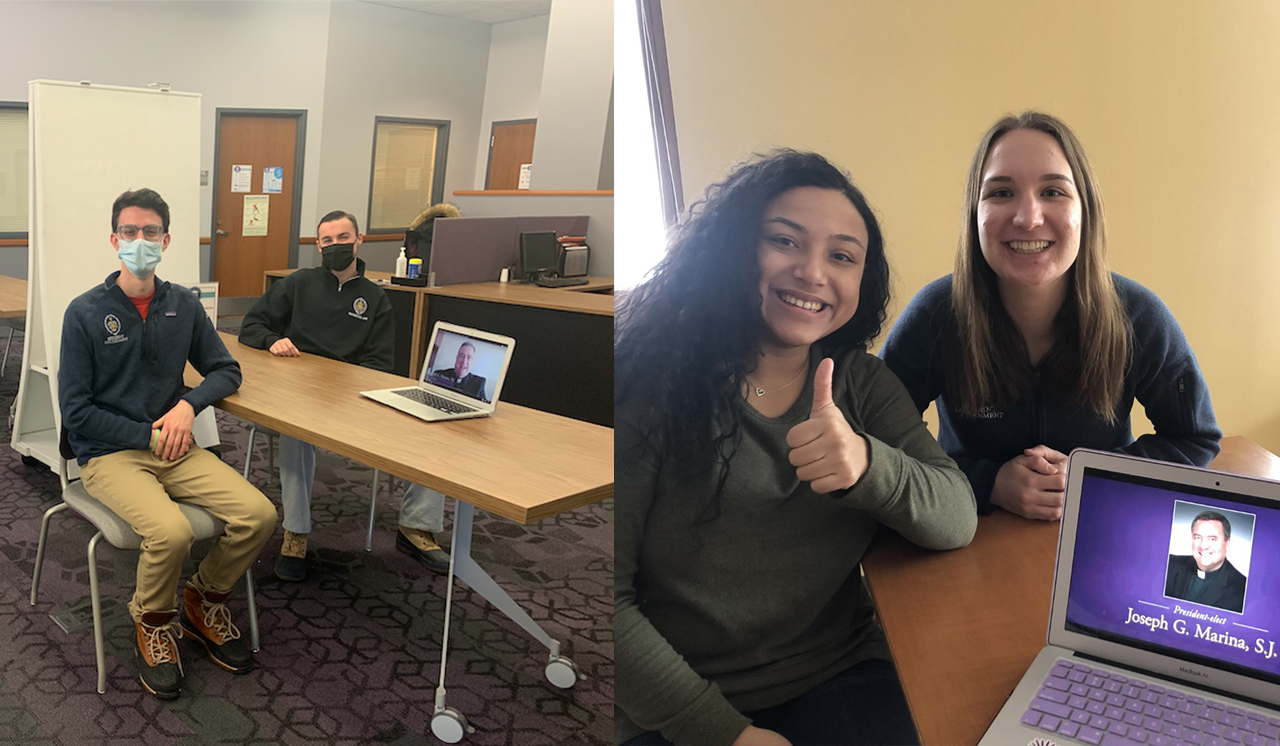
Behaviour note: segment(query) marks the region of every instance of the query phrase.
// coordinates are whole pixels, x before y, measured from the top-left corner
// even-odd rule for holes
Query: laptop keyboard
[[[1043,682],[1037,695],[1021,718],[1022,724],[1097,746],[1278,746],[1280,719],[1203,697],[1186,694],[1135,678],[1059,659]]]
[[[475,408],[459,404],[451,400],[438,396],[417,388],[394,390],[393,393],[418,402],[438,410],[451,414],[455,414],[479,411]]]

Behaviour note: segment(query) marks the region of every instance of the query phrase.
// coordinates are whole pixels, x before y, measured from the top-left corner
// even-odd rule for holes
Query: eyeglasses
[[[132,225],[119,225],[116,232],[120,237],[126,240],[134,240],[140,231],[147,240],[156,240],[164,235],[164,231],[161,225],[148,225],[140,228]]]

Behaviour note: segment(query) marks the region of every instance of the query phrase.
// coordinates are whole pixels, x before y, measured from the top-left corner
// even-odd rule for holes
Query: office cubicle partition
[[[534,231],[553,231],[560,235],[583,236],[587,234],[588,220],[587,216],[525,216],[520,217],[468,218],[440,218],[436,220],[429,264],[429,271],[436,287],[468,283],[498,281],[502,269],[519,265],[519,233]]]

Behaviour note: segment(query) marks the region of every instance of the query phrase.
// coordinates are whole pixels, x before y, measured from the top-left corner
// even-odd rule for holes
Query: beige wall
[[[1280,24],[1280,3],[1265,0],[1207,3],[1194,0],[1041,2],[986,0],[680,0],[663,4],[685,196],[690,201],[746,153],[782,146],[819,150],[850,171],[882,217],[895,279],[894,314],[924,283],[951,270],[966,165],[983,131],[1003,113],[1038,107],[1061,117],[1078,133],[1097,171],[1106,205],[1112,267],[1158,292],[1180,321],[1207,376],[1221,427],[1280,453],[1280,291]]]

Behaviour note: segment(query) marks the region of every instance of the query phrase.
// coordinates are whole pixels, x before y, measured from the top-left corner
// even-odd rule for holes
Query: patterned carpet
[[[324,451],[318,452],[308,579],[301,583],[281,583],[271,571],[283,535],[279,526],[254,567],[262,645],[254,672],[237,677],[215,667],[191,641],[180,641],[186,678],[182,697],[164,704],[141,688],[134,669],[134,629],[125,607],[134,583],[137,554],[99,547],[108,673],[107,694],[97,695],[86,547],[94,531],[88,523],[65,511],[52,519],[38,605],[28,603],[41,514],[59,501],[59,479],[41,466],[27,466],[11,448],[0,448],[0,744],[394,744],[400,746],[440,742],[428,733],[440,667],[445,582],[393,548],[402,485],[391,500],[381,489],[372,554],[364,551],[371,470]],[[586,676],[572,690],[556,690],[542,675],[548,651],[462,583],[456,585],[447,669],[448,705],[462,712],[476,729],[462,743],[480,745],[603,744],[612,742],[613,662],[612,595],[613,505],[610,500],[526,527],[477,510],[472,555],[555,640]],[[241,469],[248,425],[219,412],[223,459]],[[250,480],[279,506],[279,482],[269,478],[265,446],[259,437]],[[0,406],[7,408],[17,394],[20,350],[16,342],[5,377],[0,378]],[[247,639],[248,617],[241,586],[229,605]],[[72,629],[65,633],[50,616],[62,614]],[[210,544],[198,542],[192,556],[202,557]],[[453,505],[446,506],[446,550]],[[195,569],[188,560],[183,579]]]

